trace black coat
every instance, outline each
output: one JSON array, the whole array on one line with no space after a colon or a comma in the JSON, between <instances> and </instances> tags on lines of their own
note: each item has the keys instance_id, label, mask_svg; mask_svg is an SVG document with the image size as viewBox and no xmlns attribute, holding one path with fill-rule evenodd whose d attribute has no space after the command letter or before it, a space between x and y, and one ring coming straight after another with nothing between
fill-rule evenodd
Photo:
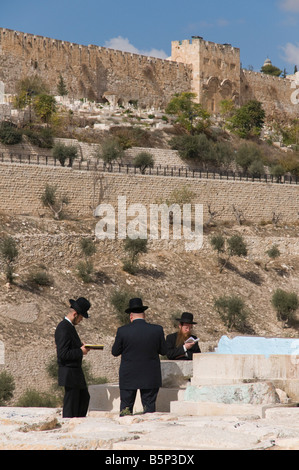
<instances>
[{"instance_id":1,"label":"black coat","mask_svg":"<svg viewBox=\"0 0 299 470\"><path fill-rule=\"evenodd\" d=\"M177 333L169 334L166 338L167 354L167 358L171 360L192 360L194 352L195 353L201 353L198 343L196 343L193 347L188 350L187 351L187 357L186 355L183 346L176 347L176 343L177 337ZM195 338L196 340L196 336L192 334L191 336Z\"/></svg>"},{"instance_id":2,"label":"black coat","mask_svg":"<svg viewBox=\"0 0 299 470\"><path fill-rule=\"evenodd\" d=\"M82 343L75 328L68 320L64 319L58 325L55 332L55 340L57 351L57 360L59 368L58 371L58 385L73 388L85 388L86 384L82 368L82 363L83 353L81 349Z\"/></svg>"},{"instance_id":3,"label":"black coat","mask_svg":"<svg viewBox=\"0 0 299 470\"><path fill-rule=\"evenodd\" d=\"M166 346L163 328L158 325L149 324L144 319L137 319L132 322L119 328L116 335L115 341L112 347L112 354L116 357L121 355L121 362L119 372L119 385L120 389L134 390L137 389L149 389L158 388L162 385L161 372L161 368L159 355L166 355Z\"/></svg>"}]
</instances>

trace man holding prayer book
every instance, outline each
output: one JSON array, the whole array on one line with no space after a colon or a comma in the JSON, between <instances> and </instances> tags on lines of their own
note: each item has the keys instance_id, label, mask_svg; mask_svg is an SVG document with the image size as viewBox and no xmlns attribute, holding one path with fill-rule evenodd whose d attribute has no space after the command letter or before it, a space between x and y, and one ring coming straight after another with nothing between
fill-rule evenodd
<instances>
[{"instance_id":1,"label":"man holding prayer book","mask_svg":"<svg viewBox=\"0 0 299 470\"><path fill-rule=\"evenodd\" d=\"M63 410L63 418L85 417L87 413L90 399L90 397L82 368L82 362L83 356L87 354L89 350L81 341L75 328L84 318L88 318L88 311L90 307L90 302L86 299L81 297L76 300L70 299L70 310L63 320L58 325L55 332L55 341L57 350L58 374L58 384L65 387L65 392Z\"/></svg>"},{"instance_id":2,"label":"man holding prayer book","mask_svg":"<svg viewBox=\"0 0 299 470\"><path fill-rule=\"evenodd\" d=\"M167 358L171 360L193 360L193 354L202 352L201 351L198 344L198 338L192 332L193 325L198 324L193 321L193 314L187 312L183 312L180 318L175 319L179 322L178 332L171 334L166 337L167 354Z\"/></svg>"}]
</instances>

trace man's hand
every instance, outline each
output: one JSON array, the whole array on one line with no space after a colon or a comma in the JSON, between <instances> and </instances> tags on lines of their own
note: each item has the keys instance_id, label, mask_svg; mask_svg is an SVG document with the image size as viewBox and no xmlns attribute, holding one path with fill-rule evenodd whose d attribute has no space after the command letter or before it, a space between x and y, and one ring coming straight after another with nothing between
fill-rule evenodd
<instances>
[{"instance_id":1,"label":"man's hand","mask_svg":"<svg viewBox=\"0 0 299 470\"><path fill-rule=\"evenodd\" d=\"M83 353L83 355L86 355L90 350L90 348L85 347L85 345L84 343L81 347L81 349Z\"/></svg>"}]
</instances>

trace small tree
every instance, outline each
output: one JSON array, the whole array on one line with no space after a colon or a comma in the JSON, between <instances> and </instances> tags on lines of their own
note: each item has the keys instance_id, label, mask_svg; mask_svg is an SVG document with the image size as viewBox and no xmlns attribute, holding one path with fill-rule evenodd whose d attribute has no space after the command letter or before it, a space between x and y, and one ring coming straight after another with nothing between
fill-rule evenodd
<instances>
[{"instance_id":1,"label":"small tree","mask_svg":"<svg viewBox=\"0 0 299 470\"><path fill-rule=\"evenodd\" d=\"M167 114L176 115L177 117L177 122L183 127L191 134L199 133L203 132L211 126L210 118L210 114L203 108L201 104L195 102L196 94L188 92L184 92L182 93L176 93L171 100L167 106L165 110Z\"/></svg>"},{"instance_id":2,"label":"small tree","mask_svg":"<svg viewBox=\"0 0 299 470\"><path fill-rule=\"evenodd\" d=\"M68 204L68 198L65 196L58 198L56 192L57 194L57 188L56 186L52 186L47 184L44 192L42 196L41 195L41 200L44 206L49 208L54 214L54 219L58 220L62 217L64 206Z\"/></svg>"},{"instance_id":3,"label":"small tree","mask_svg":"<svg viewBox=\"0 0 299 470\"><path fill-rule=\"evenodd\" d=\"M48 124L52 116L56 111L56 101L54 97L50 95L46 94L39 94L34 100L34 108L36 115L40 117L41 121Z\"/></svg>"},{"instance_id":4,"label":"small tree","mask_svg":"<svg viewBox=\"0 0 299 470\"><path fill-rule=\"evenodd\" d=\"M267 266L270 261L270 260L274 260L280 256L280 252L277 245L273 245L270 249L266 251L266 253L269 257L270 259L265 265L265 269L267 269Z\"/></svg>"},{"instance_id":5,"label":"small tree","mask_svg":"<svg viewBox=\"0 0 299 470\"><path fill-rule=\"evenodd\" d=\"M233 328L239 331L244 331L246 327L246 321L248 314L245 304L242 299L237 296L229 296L227 297L221 297L215 300L214 305L216 309L219 314L221 319L228 328L228 330L232 330Z\"/></svg>"},{"instance_id":6,"label":"small tree","mask_svg":"<svg viewBox=\"0 0 299 470\"><path fill-rule=\"evenodd\" d=\"M144 174L147 168L153 168L154 166L154 160L153 155L147 152L141 152L136 155L136 156L133 161L133 165L140 170L141 173Z\"/></svg>"},{"instance_id":7,"label":"small tree","mask_svg":"<svg viewBox=\"0 0 299 470\"><path fill-rule=\"evenodd\" d=\"M135 239L127 238L124 243L124 248L130 257L126 259L123 264L123 269L131 274L135 274L138 268L138 260L140 253L147 253L147 239Z\"/></svg>"},{"instance_id":8,"label":"small tree","mask_svg":"<svg viewBox=\"0 0 299 470\"><path fill-rule=\"evenodd\" d=\"M60 73L59 80L57 86L57 91L59 96L66 96L68 93L68 91L64 80L62 75Z\"/></svg>"},{"instance_id":9,"label":"small tree","mask_svg":"<svg viewBox=\"0 0 299 470\"><path fill-rule=\"evenodd\" d=\"M58 159L62 167L63 166L64 167L67 160L68 160L68 167L72 167L74 159L78 157L78 151L76 146L68 146L62 143L56 143L54 146L52 151L53 157Z\"/></svg>"},{"instance_id":10,"label":"small tree","mask_svg":"<svg viewBox=\"0 0 299 470\"><path fill-rule=\"evenodd\" d=\"M298 297L296 293L290 293L285 291L281 289L277 289L274 293L272 297L272 304L276 311L278 320L284 322L284 327L288 326L293 319L295 313L299 306Z\"/></svg>"},{"instance_id":11,"label":"small tree","mask_svg":"<svg viewBox=\"0 0 299 470\"><path fill-rule=\"evenodd\" d=\"M220 274L224 268L227 264L232 256L237 256L239 257L247 255L247 248L245 243L242 237L238 235L235 235L226 240L224 238L222 235L218 235L211 238L210 242L213 249L217 251L218 257L218 263L220 267ZM226 260L223 260L220 256L221 253L226 253Z\"/></svg>"},{"instance_id":12,"label":"small tree","mask_svg":"<svg viewBox=\"0 0 299 470\"><path fill-rule=\"evenodd\" d=\"M80 245L82 253L85 257L85 260L80 261L77 266L79 277L86 283L92 282L93 278L94 270L94 266L91 258L96 252L96 247L94 243L91 239L84 238L80 240Z\"/></svg>"},{"instance_id":13,"label":"small tree","mask_svg":"<svg viewBox=\"0 0 299 470\"><path fill-rule=\"evenodd\" d=\"M234 132L242 138L248 138L252 136L260 135L261 130L264 124L265 112L262 106L262 103L256 100L251 100L236 111L232 117L228 119L228 127Z\"/></svg>"},{"instance_id":14,"label":"small tree","mask_svg":"<svg viewBox=\"0 0 299 470\"><path fill-rule=\"evenodd\" d=\"M103 160L105 164L112 164L113 161L122 161L124 155L124 151L117 138L112 137L107 139L103 142L102 147L100 154L100 156Z\"/></svg>"},{"instance_id":15,"label":"small tree","mask_svg":"<svg viewBox=\"0 0 299 470\"><path fill-rule=\"evenodd\" d=\"M1 257L6 267L5 271L6 273L6 277L7 281L11 283L13 282L14 266L15 261L18 255L18 251L16 242L13 238L9 236L4 236L0 241L0 251Z\"/></svg>"}]
</instances>

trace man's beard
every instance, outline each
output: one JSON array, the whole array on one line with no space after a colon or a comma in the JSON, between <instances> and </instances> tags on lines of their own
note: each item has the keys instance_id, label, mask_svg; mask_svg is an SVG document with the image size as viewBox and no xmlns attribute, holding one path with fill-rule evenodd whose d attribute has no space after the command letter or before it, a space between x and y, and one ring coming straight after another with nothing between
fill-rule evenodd
<instances>
[{"instance_id":1,"label":"man's beard","mask_svg":"<svg viewBox=\"0 0 299 470\"><path fill-rule=\"evenodd\" d=\"M182 330L179 330L177 336L176 343L176 347L178 347L182 346L185 342L190 336L190 334L188 333L183 333Z\"/></svg>"}]
</instances>

